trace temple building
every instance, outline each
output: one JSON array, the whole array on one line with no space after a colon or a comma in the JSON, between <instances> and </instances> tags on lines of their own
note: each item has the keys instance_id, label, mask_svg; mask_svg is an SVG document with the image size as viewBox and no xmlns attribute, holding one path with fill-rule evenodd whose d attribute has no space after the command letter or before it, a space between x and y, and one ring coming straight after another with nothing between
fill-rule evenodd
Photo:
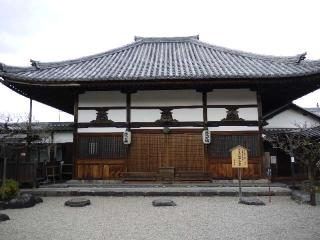
<instances>
[{"instance_id":1,"label":"temple building","mask_svg":"<svg viewBox=\"0 0 320 240\"><path fill-rule=\"evenodd\" d=\"M177 180L233 179L238 173L231 167L230 149L240 144L249 150L249 166L244 171L244 178L257 179L265 177L265 163L262 135L262 128L265 123L263 116L320 87L320 61L306 60L306 53L290 57L266 56L219 47L200 41L198 35L188 37L160 38L135 37L135 41L125 46L102 53L72 60L47 63L31 60L31 67L23 68L0 64L0 76L4 85L20 94L74 115L73 136L74 149L73 156L73 179L119 179L156 180L169 173Z\"/></svg>"}]
</instances>

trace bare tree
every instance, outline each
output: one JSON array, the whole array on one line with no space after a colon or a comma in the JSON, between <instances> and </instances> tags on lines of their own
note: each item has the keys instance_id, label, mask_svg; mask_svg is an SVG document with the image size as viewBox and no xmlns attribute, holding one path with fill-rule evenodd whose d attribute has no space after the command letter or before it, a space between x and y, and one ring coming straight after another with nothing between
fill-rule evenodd
<instances>
[{"instance_id":1,"label":"bare tree","mask_svg":"<svg viewBox=\"0 0 320 240\"><path fill-rule=\"evenodd\" d=\"M4 199L6 181L7 159L8 161L7 152L7 146L13 135L16 134L21 131L19 124L13 124L13 119L17 118L9 114L0 113L0 122L1 126L0 130L1 136L0 134L1 153L3 160L3 166L2 183L2 187L1 198ZM18 120L16 121L19 121L19 117Z\"/></svg>"},{"instance_id":2,"label":"bare tree","mask_svg":"<svg viewBox=\"0 0 320 240\"><path fill-rule=\"evenodd\" d=\"M45 134L46 130L46 127L39 124L39 122L33 121L32 125L29 124L29 114L18 114L0 113L0 143L2 156L3 162L2 187L2 191L1 196L4 197L4 188L6 181L6 175L8 156L8 147L9 145L17 147L17 145L25 144L26 148L26 159L30 160L30 149L31 145L35 143L39 143L48 142L47 135ZM36 165L34 162L34 183L36 179Z\"/></svg>"},{"instance_id":3,"label":"bare tree","mask_svg":"<svg viewBox=\"0 0 320 240\"><path fill-rule=\"evenodd\" d=\"M310 184L310 189L311 204L315 204L315 177L317 173L320 169L320 136L314 134L315 130L320 132L320 126L318 127L307 128L305 126L287 131L266 134L266 140L271 143L274 148L281 149L291 157L294 157L296 161L307 169L307 174ZM293 171L293 164L291 164L292 168Z\"/></svg>"}]
</instances>

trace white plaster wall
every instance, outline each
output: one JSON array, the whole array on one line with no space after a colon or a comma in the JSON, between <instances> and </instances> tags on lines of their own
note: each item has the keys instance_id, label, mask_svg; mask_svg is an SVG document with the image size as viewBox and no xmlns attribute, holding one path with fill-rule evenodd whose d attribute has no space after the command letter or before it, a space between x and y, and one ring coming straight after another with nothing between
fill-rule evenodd
<instances>
[{"instance_id":1,"label":"white plaster wall","mask_svg":"<svg viewBox=\"0 0 320 240\"><path fill-rule=\"evenodd\" d=\"M79 95L79 107L101 107L120 106L126 106L126 95L122 93L119 91L88 91L84 93Z\"/></svg>"},{"instance_id":2,"label":"white plaster wall","mask_svg":"<svg viewBox=\"0 0 320 240\"><path fill-rule=\"evenodd\" d=\"M250 121L257 121L258 119L258 112L257 108L239 108L238 113L240 118ZM211 121L220 121L220 120L225 118L227 114L227 110L223 108L208 108L208 120Z\"/></svg>"},{"instance_id":3,"label":"white plaster wall","mask_svg":"<svg viewBox=\"0 0 320 240\"><path fill-rule=\"evenodd\" d=\"M177 120L182 122L185 121L203 121L203 112L202 108L195 108L193 109L176 109L172 111L173 115L173 118Z\"/></svg>"},{"instance_id":4,"label":"white plaster wall","mask_svg":"<svg viewBox=\"0 0 320 240\"><path fill-rule=\"evenodd\" d=\"M245 120L254 121L258 121L258 109L256 108L239 108L239 117L244 119Z\"/></svg>"},{"instance_id":5,"label":"white plaster wall","mask_svg":"<svg viewBox=\"0 0 320 240\"><path fill-rule=\"evenodd\" d=\"M71 132L54 132L53 137L53 143L68 143L73 142L73 133Z\"/></svg>"},{"instance_id":6,"label":"white plaster wall","mask_svg":"<svg viewBox=\"0 0 320 240\"><path fill-rule=\"evenodd\" d=\"M158 109L132 109L131 112L131 122L153 122L160 119L161 113L160 115L161 111Z\"/></svg>"},{"instance_id":7,"label":"white plaster wall","mask_svg":"<svg viewBox=\"0 0 320 240\"><path fill-rule=\"evenodd\" d=\"M257 99L256 92L249 89L215 89L211 92L207 92L207 101L208 105L214 104L221 105L236 105L253 104L257 104Z\"/></svg>"},{"instance_id":8,"label":"white plaster wall","mask_svg":"<svg viewBox=\"0 0 320 240\"><path fill-rule=\"evenodd\" d=\"M271 118L271 119L267 120L268 124L265 128L296 128L299 126L303 127L306 124L307 127L311 127L315 126L320 125L320 121L307 115L303 115L303 114L293 109L288 109Z\"/></svg>"},{"instance_id":9,"label":"white plaster wall","mask_svg":"<svg viewBox=\"0 0 320 240\"><path fill-rule=\"evenodd\" d=\"M250 126L221 126L217 127L209 127L209 130L212 131L258 131L259 129L258 127L252 126L248 127Z\"/></svg>"},{"instance_id":10,"label":"white plaster wall","mask_svg":"<svg viewBox=\"0 0 320 240\"><path fill-rule=\"evenodd\" d=\"M78 122L80 123L89 122L96 119L96 111L94 110L79 110L78 113ZM126 110L122 109L118 110L109 110L108 113L108 118L113 121L118 122L125 122L126 120Z\"/></svg>"},{"instance_id":11,"label":"white plaster wall","mask_svg":"<svg viewBox=\"0 0 320 240\"><path fill-rule=\"evenodd\" d=\"M134 106L179 106L198 105L202 105L202 94L193 90L156 90L152 91L139 91L131 95L131 105Z\"/></svg>"},{"instance_id":12,"label":"white plaster wall","mask_svg":"<svg viewBox=\"0 0 320 240\"><path fill-rule=\"evenodd\" d=\"M125 128L124 128L104 127L101 128L97 127L97 128L93 127L94 128L78 128L78 133L111 133L124 132L125 130Z\"/></svg>"},{"instance_id":13,"label":"white plaster wall","mask_svg":"<svg viewBox=\"0 0 320 240\"><path fill-rule=\"evenodd\" d=\"M134 122L153 122L160 119L161 115L161 111L158 109L132 109L131 112L131 121ZM172 111L172 114L173 118L177 120L182 122L185 121L202 121L203 119L202 113L202 109L194 108L196 109L176 109Z\"/></svg>"},{"instance_id":14,"label":"white plaster wall","mask_svg":"<svg viewBox=\"0 0 320 240\"><path fill-rule=\"evenodd\" d=\"M208 121L219 121L224 118L226 117L226 109L222 108L209 108L208 107L207 112Z\"/></svg>"}]
</instances>

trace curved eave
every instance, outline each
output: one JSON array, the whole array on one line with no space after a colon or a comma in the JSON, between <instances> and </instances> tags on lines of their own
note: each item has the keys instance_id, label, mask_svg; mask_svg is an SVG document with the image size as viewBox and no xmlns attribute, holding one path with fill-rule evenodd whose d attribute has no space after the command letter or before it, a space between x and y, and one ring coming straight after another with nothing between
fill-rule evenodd
<instances>
[{"instance_id":1,"label":"curved eave","mask_svg":"<svg viewBox=\"0 0 320 240\"><path fill-rule=\"evenodd\" d=\"M25 97L35 100L44 104L58 109L68 113L73 114L74 99L77 94L77 90L72 87L66 87L44 86L36 86L28 84L22 84L17 82L13 82L4 80L0 82L10 89L19 94Z\"/></svg>"},{"instance_id":2,"label":"curved eave","mask_svg":"<svg viewBox=\"0 0 320 240\"><path fill-rule=\"evenodd\" d=\"M0 73L0 77L9 82L22 84L42 86L76 87L80 87L82 85L91 85L128 84L146 83L147 84L167 83L167 84L183 82L201 83L202 82L209 82L221 84L233 84L237 82L239 83L254 84L258 83L261 84L271 84L280 83L284 81L290 81L295 80L295 81L311 79L318 80L320 79L320 71L316 71L312 72L298 74L284 75L259 75L255 76L249 75L225 76L195 76L168 77L164 77L132 78L94 78L90 79L78 78L59 78L41 79L25 77L16 74Z\"/></svg>"}]
</instances>

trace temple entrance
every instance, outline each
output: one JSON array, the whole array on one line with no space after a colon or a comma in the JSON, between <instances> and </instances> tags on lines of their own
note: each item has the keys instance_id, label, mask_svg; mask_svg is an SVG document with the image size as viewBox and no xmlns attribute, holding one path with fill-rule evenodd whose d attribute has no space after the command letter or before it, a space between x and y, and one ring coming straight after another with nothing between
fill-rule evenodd
<instances>
[{"instance_id":1,"label":"temple entrance","mask_svg":"<svg viewBox=\"0 0 320 240\"><path fill-rule=\"evenodd\" d=\"M155 132L136 132L132 134L132 143L130 146L127 165L127 172L158 172L159 168L169 167L173 167L176 173L190 172L188 173L197 172L205 172L206 168L205 160L204 145L201 136L201 132L192 132L188 133L176 132L166 134L159 131Z\"/></svg>"}]
</instances>

